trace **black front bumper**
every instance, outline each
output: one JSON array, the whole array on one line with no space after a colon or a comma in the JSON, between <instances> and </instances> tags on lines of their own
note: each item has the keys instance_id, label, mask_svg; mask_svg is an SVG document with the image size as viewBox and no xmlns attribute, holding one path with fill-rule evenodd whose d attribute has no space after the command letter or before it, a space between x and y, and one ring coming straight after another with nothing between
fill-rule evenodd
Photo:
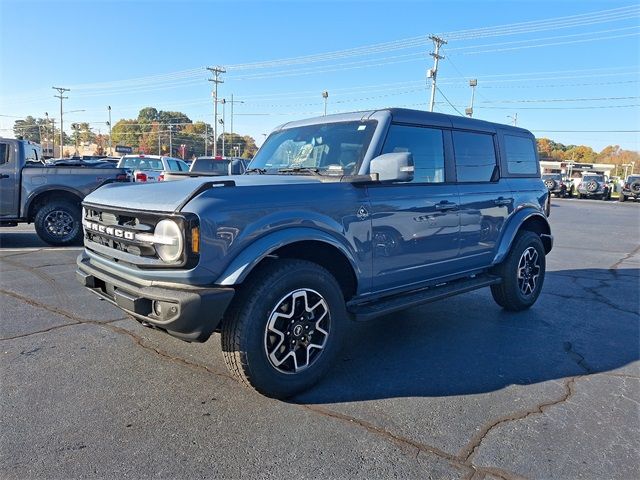
<instances>
[{"instance_id":1,"label":"black front bumper","mask_svg":"<svg viewBox=\"0 0 640 480\"><path fill-rule=\"evenodd\" d=\"M80 283L102 298L119 307L139 321L163 330L176 337L189 342L203 342L207 340L219 324L235 292L233 288L199 288L193 287L144 285L134 279L114 275L92 264L86 254L82 253L78 258L76 276Z\"/></svg>"}]
</instances>

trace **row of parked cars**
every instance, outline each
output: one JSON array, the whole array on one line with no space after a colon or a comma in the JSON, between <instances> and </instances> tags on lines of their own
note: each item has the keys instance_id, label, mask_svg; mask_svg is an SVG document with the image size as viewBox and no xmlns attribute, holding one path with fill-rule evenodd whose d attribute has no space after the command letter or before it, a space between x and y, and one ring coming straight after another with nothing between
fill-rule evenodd
<instances>
[{"instance_id":1,"label":"row of parked cars","mask_svg":"<svg viewBox=\"0 0 640 480\"><path fill-rule=\"evenodd\" d=\"M0 226L7 227L16 226L21 223L33 223L39 237L49 245L62 246L79 243L83 235L81 220L81 202L91 192L109 183L142 182L157 182L165 180L174 180L197 175L228 175L244 173L248 160L232 158L212 157L200 157L194 160L190 166L180 159L165 156L145 155L126 155L120 158L87 156L58 159L43 159L40 145L26 140L0 138Z\"/></svg>"},{"instance_id":2,"label":"row of parked cars","mask_svg":"<svg viewBox=\"0 0 640 480\"><path fill-rule=\"evenodd\" d=\"M581 199L586 198L593 198L603 200L610 200L615 187L615 183L605 175L595 173L585 172L581 178L569 178L558 173L542 175L542 178L549 192L557 197L566 198L570 198L576 196ZM629 199L637 200L640 196L640 175L629 175L620 188L619 197L619 201L623 202Z\"/></svg>"}]
</instances>

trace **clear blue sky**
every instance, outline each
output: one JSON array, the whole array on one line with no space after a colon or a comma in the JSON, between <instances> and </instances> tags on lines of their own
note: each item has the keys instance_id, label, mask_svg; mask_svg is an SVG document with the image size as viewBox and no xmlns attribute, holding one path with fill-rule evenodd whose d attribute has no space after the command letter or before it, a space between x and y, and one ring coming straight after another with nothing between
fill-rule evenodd
<instances>
[{"instance_id":1,"label":"clear blue sky","mask_svg":"<svg viewBox=\"0 0 640 480\"><path fill-rule=\"evenodd\" d=\"M519 125L561 142L589 145L598 150L611 143L639 151L639 133L564 132L560 130L640 130L640 9L635 1L498 1L380 2L298 1L269 2L219 1L58 1L0 0L0 62L0 135L10 135L14 117L60 115L52 85L71 88L63 110L86 110L65 115L65 124L87 120L95 130L106 131L107 105L112 105L113 123L122 118L136 118L138 109L148 106L187 113L191 119L212 122L211 84L204 66L220 65L228 67L218 96L245 102L235 104L234 131L262 140L262 134L289 120L322 114L322 90L329 91L328 113L394 106L425 109L429 94L425 71L432 66L430 33L438 33L450 41L443 49L438 78L442 93L462 113L470 100L469 78L478 78L474 117L507 124L517 112ZM438 92L436 109L443 112L456 113ZM320 59L308 57L317 54L331 54Z\"/></svg>"}]
</instances>

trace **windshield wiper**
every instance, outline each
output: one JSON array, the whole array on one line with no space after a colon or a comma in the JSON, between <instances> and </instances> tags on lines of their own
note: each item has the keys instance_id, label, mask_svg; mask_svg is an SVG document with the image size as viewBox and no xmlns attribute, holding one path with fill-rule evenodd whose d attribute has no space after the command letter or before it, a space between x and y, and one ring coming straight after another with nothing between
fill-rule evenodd
<instances>
[{"instance_id":1,"label":"windshield wiper","mask_svg":"<svg viewBox=\"0 0 640 480\"><path fill-rule=\"evenodd\" d=\"M265 169L254 167L246 170L245 173L251 173L266 174L266 169Z\"/></svg>"},{"instance_id":2,"label":"windshield wiper","mask_svg":"<svg viewBox=\"0 0 640 480\"><path fill-rule=\"evenodd\" d=\"M295 166L293 167L289 167L277 169L279 173L310 173L314 175L321 176L317 167L309 167Z\"/></svg>"}]
</instances>

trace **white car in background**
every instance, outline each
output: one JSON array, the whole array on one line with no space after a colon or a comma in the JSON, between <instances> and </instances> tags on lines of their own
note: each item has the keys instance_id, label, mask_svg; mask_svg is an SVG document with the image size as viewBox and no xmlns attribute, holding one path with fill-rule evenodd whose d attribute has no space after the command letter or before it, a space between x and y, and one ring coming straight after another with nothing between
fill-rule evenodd
<instances>
[{"instance_id":1,"label":"white car in background","mask_svg":"<svg viewBox=\"0 0 640 480\"><path fill-rule=\"evenodd\" d=\"M163 181L167 172L188 172L189 168L188 164L180 159L165 156L138 154L126 155L121 158L117 167L127 169L130 173L131 181L136 182L156 182Z\"/></svg>"}]
</instances>

